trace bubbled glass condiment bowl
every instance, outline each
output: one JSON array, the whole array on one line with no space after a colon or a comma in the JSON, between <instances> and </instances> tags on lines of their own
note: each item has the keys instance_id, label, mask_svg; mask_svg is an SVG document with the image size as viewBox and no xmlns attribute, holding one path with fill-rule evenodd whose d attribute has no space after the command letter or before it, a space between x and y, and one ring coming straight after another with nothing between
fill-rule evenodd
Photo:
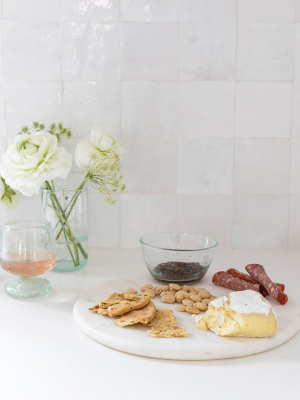
<instances>
[{"instance_id":1,"label":"bubbled glass condiment bowl","mask_svg":"<svg viewBox=\"0 0 300 400\"><path fill-rule=\"evenodd\" d=\"M145 263L152 277L164 283L193 284L202 279L207 272L213 260L218 243L216 239L211 237L188 233L170 233L164 232L162 233L155 233L146 235L140 238L140 243Z\"/></svg>"}]
</instances>

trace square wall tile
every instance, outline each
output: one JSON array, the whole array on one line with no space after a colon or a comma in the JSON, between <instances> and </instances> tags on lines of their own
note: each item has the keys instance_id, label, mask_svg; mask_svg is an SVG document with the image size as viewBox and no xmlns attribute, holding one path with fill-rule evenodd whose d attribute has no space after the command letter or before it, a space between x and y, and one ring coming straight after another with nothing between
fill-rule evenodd
<instances>
[{"instance_id":1,"label":"square wall tile","mask_svg":"<svg viewBox=\"0 0 300 400\"><path fill-rule=\"evenodd\" d=\"M234 193L247 194L247 193L256 194L287 194L289 191L289 165L290 145L289 140L281 139L283 140L275 139L271 140L265 139L240 139L236 140L235 151L234 178Z\"/></svg>"},{"instance_id":2,"label":"square wall tile","mask_svg":"<svg viewBox=\"0 0 300 400\"><path fill-rule=\"evenodd\" d=\"M233 201L232 196L228 195L178 195L177 204L177 230L180 232L192 232L207 236L215 237L218 241L220 247L231 247L232 221L232 215Z\"/></svg>"},{"instance_id":3,"label":"square wall tile","mask_svg":"<svg viewBox=\"0 0 300 400\"><path fill-rule=\"evenodd\" d=\"M121 247L139 247L139 239L144 235L157 232L170 232L175 231L176 207L176 195L127 195L123 194L121 197Z\"/></svg>"},{"instance_id":4,"label":"square wall tile","mask_svg":"<svg viewBox=\"0 0 300 400\"><path fill-rule=\"evenodd\" d=\"M175 140L157 140L129 139L123 141L127 153L124 157L122 163L122 169L124 177L124 182L126 186L126 194L169 194L176 193L177 175L177 144Z\"/></svg>"},{"instance_id":5,"label":"square wall tile","mask_svg":"<svg viewBox=\"0 0 300 400\"><path fill-rule=\"evenodd\" d=\"M295 0L239 0L238 7L238 22L295 22Z\"/></svg>"},{"instance_id":6,"label":"square wall tile","mask_svg":"<svg viewBox=\"0 0 300 400\"><path fill-rule=\"evenodd\" d=\"M100 127L119 138L120 132L120 86L119 82L99 82L91 81L87 82L65 81L63 92L63 118L66 125L72 127L76 135L80 137L87 137L91 132L92 126Z\"/></svg>"},{"instance_id":7,"label":"square wall tile","mask_svg":"<svg viewBox=\"0 0 300 400\"><path fill-rule=\"evenodd\" d=\"M296 6L296 16L295 20L296 22L300 22L300 0L295 0Z\"/></svg>"},{"instance_id":8,"label":"square wall tile","mask_svg":"<svg viewBox=\"0 0 300 400\"><path fill-rule=\"evenodd\" d=\"M43 1L39 0L2 0L3 19L8 20L19 20L60 21L60 0Z\"/></svg>"},{"instance_id":9,"label":"square wall tile","mask_svg":"<svg viewBox=\"0 0 300 400\"><path fill-rule=\"evenodd\" d=\"M155 138L177 138L177 98L178 86L177 82L122 82L121 104L122 114L122 136L148 137Z\"/></svg>"},{"instance_id":10,"label":"square wall tile","mask_svg":"<svg viewBox=\"0 0 300 400\"><path fill-rule=\"evenodd\" d=\"M71 170L73 173L76 172L78 173L83 172L84 174L84 171L78 167L75 161L74 154L77 146L79 142L83 140L84 139L78 138L77 138L73 136L71 139L63 139L61 143L61 146L65 147L67 151L73 155L72 167ZM78 185L83 181L83 177L81 181L81 182L78 183Z\"/></svg>"},{"instance_id":11,"label":"square wall tile","mask_svg":"<svg viewBox=\"0 0 300 400\"><path fill-rule=\"evenodd\" d=\"M253 196L234 196L234 203L233 228L233 248L283 248L287 247L288 230L289 200L288 196L251 195Z\"/></svg>"},{"instance_id":12,"label":"square wall tile","mask_svg":"<svg viewBox=\"0 0 300 400\"><path fill-rule=\"evenodd\" d=\"M179 78L183 80L235 80L235 61L236 39L236 27L235 23L194 24L188 23L181 23L179 27Z\"/></svg>"},{"instance_id":13,"label":"square wall tile","mask_svg":"<svg viewBox=\"0 0 300 400\"><path fill-rule=\"evenodd\" d=\"M96 0L61 0L61 12L62 20L71 21L118 21L119 17L119 0L106 0L102 1Z\"/></svg>"},{"instance_id":14,"label":"square wall tile","mask_svg":"<svg viewBox=\"0 0 300 400\"><path fill-rule=\"evenodd\" d=\"M177 23L121 23L121 78L124 80L177 80Z\"/></svg>"},{"instance_id":15,"label":"square wall tile","mask_svg":"<svg viewBox=\"0 0 300 400\"><path fill-rule=\"evenodd\" d=\"M150 0L152 1L144 0L120 0L120 5L121 21L133 21L156 22L173 22L177 21L177 0Z\"/></svg>"},{"instance_id":16,"label":"square wall tile","mask_svg":"<svg viewBox=\"0 0 300 400\"><path fill-rule=\"evenodd\" d=\"M293 104L292 109L293 107L292 114L292 137L296 138L300 138L300 81L294 81L293 84Z\"/></svg>"},{"instance_id":17,"label":"square wall tile","mask_svg":"<svg viewBox=\"0 0 300 400\"><path fill-rule=\"evenodd\" d=\"M277 81L282 80L284 81L291 80L293 75L293 59L294 25L287 23L247 23L238 25L237 50L237 80L258 80Z\"/></svg>"},{"instance_id":18,"label":"square wall tile","mask_svg":"<svg viewBox=\"0 0 300 400\"><path fill-rule=\"evenodd\" d=\"M4 96L4 81L2 80L0 80L0 137L5 136L6 136L6 130L5 115Z\"/></svg>"},{"instance_id":19,"label":"square wall tile","mask_svg":"<svg viewBox=\"0 0 300 400\"><path fill-rule=\"evenodd\" d=\"M292 82L239 82L237 86L236 111L236 137L249 138L289 138L291 134L291 120Z\"/></svg>"},{"instance_id":20,"label":"square wall tile","mask_svg":"<svg viewBox=\"0 0 300 400\"><path fill-rule=\"evenodd\" d=\"M62 121L62 98L61 81L35 81L27 82L5 81L6 116L7 134L11 141L19 131L23 125L31 125L34 120L44 124L48 127L51 123L55 122L56 123Z\"/></svg>"},{"instance_id":21,"label":"square wall tile","mask_svg":"<svg viewBox=\"0 0 300 400\"><path fill-rule=\"evenodd\" d=\"M289 244L288 244L290 248L300 248L300 231L299 227L300 225L300 196L291 196L290 199L290 210L289 231Z\"/></svg>"},{"instance_id":22,"label":"square wall tile","mask_svg":"<svg viewBox=\"0 0 300 400\"><path fill-rule=\"evenodd\" d=\"M60 23L56 22L14 22L5 21L3 25L4 74L6 79L13 80L57 80L61 79L61 55L60 42L61 38Z\"/></svg>"},{"instance_id":23,"label":"square wall tile","mask_svg":"<svg viewBox=\"0 0 300 400\"><path fill-rule=\"evenodd\" d=\"M40 220L42 217L42 208L41 195L34 194L33 196L29 197L19 194L19 206L14 210L8 213L9 221L26 220Z\"/></svg>"},{"instance_id":24,"label":"square wall tile","mask_svg":"<svg viewBox=\"0 0 300 400\"><path fill-rule=\"evenodd\" d=\"M294 48L295 67L294 78L296 81L300 81L300 24L296 22L295 27L295 50Z\"/></svg>"},{"instance_id":25,"label":"square wall tile","mask_svg":"<svg viewBox=\"0 0 300 400\"><path fill-rule=\"evenodd\" d=\"M211 1L203 0L178 0L178 17L180 22L192 22L196 23L201 22L205 23L216 22L236 22L236 12L237 0L215 0Z\"/></svg>"},{"instance_id":26,"label":"square wall tile","mask_svg":"<svg viewBox=\"0 0 300 400\"><path fill-rule=\"evenodd\" d=\"M180 139L178 142L178 193L183 194L232 194L233 174L233 140L229 139Z\"/></svg>"},{"instance_id":27,"label":"square wall tile","mask_svg":"<svg viewBox=\"0 0 300 400\"><path fill-rule=\"evenodd\" d=\"M3 67L3 48L2 44L3 42L2 27L2 23L0 20L0 80L2 80L4 76ZM1 4L0 2L0 6L1 8Z\"/></svg>"},{"instance_id":28,"label":"square wall tile","mask_svg":"<svg viewBox=\"0 0 300 400\"><path fill-rule=\"evenodd\" d=\"M290 169L291 173L290 184L290 193L293 194L300 194L300 139L292 139L291 142L291 164ZM300 231L300 227L299 225L299 229ZM300 213L300 208L299 211Z\"/></svg>"},{"instance_id":29,"label":"square wall tile","mask_svg":"<svg viewBox=\"0 0 300 400\"><path fill-rule=\"evenodd\" d=\"M186 82L179 82L179 136L185 138L230 138L234 137L234 118L235 96L235 82Z\"/></svg>"},{"instance_id":30,"label":"square wall tile","mask_svg":"<svg viewBox=\"0 0 300 400\"><path fill-rule=\"evenodd\" d=\"M4 137L0 137L0 161L3 154L4 153L6 152L6 147L7 149L6 142L6 138Z\"/></svg>"},{"instance_id":31,"label":"square wall tile","mask_svg":"<svg viewBox=\"0 0 300 400\"><path fill-rule=\"evenodd\" d=\"M92 22L64 22L62 25L62 41L63 45L62 49L63 79L68 80L119 80L119 60L120 54L119 31L119 25L115 24Z\"/></svg>"},{"instance_id":32,"label":"square wall tile","mask_svg":"<svg viewBox=\"0 0 300 400\"><path fill-rule=\"evenodd\" d=\"M117 196L118 199L116 204L110 205L103 203L103 196L99 194L88 194L89 227L89 239L88 237L89 247L105 248L115 247L119 247L119 234L120 202L120 196Z\"/></svg>"}]
</instances>

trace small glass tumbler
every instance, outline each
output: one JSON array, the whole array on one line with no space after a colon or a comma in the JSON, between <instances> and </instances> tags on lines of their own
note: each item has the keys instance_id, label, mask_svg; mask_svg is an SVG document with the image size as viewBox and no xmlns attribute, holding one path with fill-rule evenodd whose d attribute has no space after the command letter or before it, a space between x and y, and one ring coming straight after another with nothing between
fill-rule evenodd
<instances>
[{"instance_id":1,"label":"small glass tumbler","mask_svg":"<svg viewBox=\"0 0 300 400\"><path fill-rule=\"evenodd\" d=\"M0 263L3 269L20 277L8 282L5 287L6 293L10 296L17 299L27 299L41 297L49 293L52 287L51 282L44 278L36 276L46 273L54 267L56 260L56 249L54 240L52 227L50 223L46 221L17 221L7 223L4 228L0 252Z\"/></svg>"}]
</instances>

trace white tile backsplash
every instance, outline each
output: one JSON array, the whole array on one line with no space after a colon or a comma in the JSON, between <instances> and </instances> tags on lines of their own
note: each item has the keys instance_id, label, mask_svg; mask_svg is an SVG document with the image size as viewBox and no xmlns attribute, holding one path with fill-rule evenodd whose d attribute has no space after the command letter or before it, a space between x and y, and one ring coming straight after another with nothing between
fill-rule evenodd
<instances>
[{"instance_id":1,"label":"white tile backsplash","mask_svg":"<svg viewBox=\"0 0 300 400\"><path fill-rule=\"evenodd\" d=\"M237 0L215 0L211 1L203 0L178 0L178 18L180 22L204 23L217 22L236 22L236 16Z\"/></svg>"},{"instance_id":2,"label":"white tile backsplash","mask_svg":"<svg viewBox=\"0 0 300 400\"><path fill-rule=\"evenodd\" d=\"M122 119L121 123L122 131L122 137L137 137L160 138L177 138L177 100L178 87L177 82L122 82L121 91L121 99Z\"/></svg>"},{"instance_id":3,"label":"white tile backsplash","mask_svg":"<svg viewBox=\"0 0 300 400\"><path fill-rule=\"evenodd\" d=\"M290 144L289 140L281 139L276 140L260 139L255 140L247 139L236 140L235 153L234 176L234 193L239 194L289 194L289 170Z\"/></svg>"},{"instance_id":4,"label":"white tile backsplash","mask_svg":"<svg viewBox=\"0 0 300 400\"><path fill-rule=\"evenodd\" d=\"M72 127L76 136L82 137L86 137L90 134L92 126L100 126L118 138L120 135L120 86L119 82L108 82L90 81L86 82L80 81L65 81L63 89L63 119L67 126Z\"/></svg>"},{"instance_id":5,"label":"white tile backsplash","mask_svg":"<svg viewBox=\"0 0 300 400\"><path fill-rule=\"evenodd\" d=\"M117 199L117 203L112 205L108 205L103 202L103 196L99 194L90 194L89 192L88 196L89 218L89 247L119 247L120 243L120 226L119 222L120 216L120 196L116 196Z\"/></svg>"},{"instance_id":6,"label":"white tile backsplash","mask_svg":"<svg viewBox=\"0 0 300 400\"><path fill-rule=\"evenodd\" d=\"M238 0L238 22L267 22L271 23L276 22L295 22L295 0Z\"/></svg>"},{"instance_id":7,"label":"white tile backsplash","mask_svg":"<svg viewBox=\"0 0 300 400\"><path fill-rule=\"evenodd\" d=\"M69 21L109 21L111 22L118 21L119 17L119 0L61 0L61 16L62 20Z\"/></svg>"},{"instance_id":8,"label":"white tile backsplash","mask_svg":"<svg viewBox=\"0 0 300 400\"><path fill-rule=\"evenodd\" d=\"M233 248L283 248L287 246L289 209L289 197L277 195L250 195L248 196L234 196L234 203L233 228Z\"/></svg>"},{"instance_id":9,"label":"white tile backsplash","mask_svg":"<svg viewBox=\"0 0 300 400\"><path fill-rule=\"evenodd\" d=\"M179 82L179 110L178 114L179 122L179 137L188 138L232 138L234 134L235 90L235 82L186 82Z\"/></svg>"},{"instance_id":10,"label":"white tile backsplash","mask_svg":"<svg viewBox=\"0 0 300 400\"><path fill-rule=\"evenodd\" d=\"M4 76L3 75L4 71L3 70L3 42L2 27L3 25L1 20L0 23L0 80L2 80ZM1 3L0 5L1 7Z\"/></svg>"},{"instance_id":11,"label":"white tile backsplash","mask_svg":"<svg viewBox=\"0 0 300 400\"><path fill-rule=\"evenodd\" d=\"M6 129L5 112L4 91L4 81L0 79L0 137L5 136L6 136Z\"/></svg>"},{"instance_id":12,"label":"white tile backsplash","mask_svg":"<svg viewBox=\"0 0 300 400\"><path fill-rule=\"evenodd\" d=\"M227 195L179 195L177 202L177 228L179 232L191 232L203 235L207 235L217 238L220 247L224 248L231 247L232 225L233 196Z\"/></svg>"},{"instance_id":13,"label":"white tile backsplash","mask_svg":"<svg viewBox=\"0 0 300 400\"><path fill-rule=\"evenodd\" d=\"M290 175L291 173L290 180L290 193L293 195L297 194L300 195L300 139L292 139L291 142L291 158Z\"/></svg>"},{"instance_id":14,"label":"white tile backsplash","mask_svg":"<svg viewBox=\"0 0 300 400\"><path fill-rule=\"evenodd\" d=\"M177 80L177 23L124 23L120 25L121 31L121 80L143 80L147 81L170 80Z\"/></svg>"},{"instance_id":15,"label":"white tile backsplash","mask_svg":"<svg viewBox=\"0 0 300 400\"><path fill-rule=\"evenodd\" d=\"M237 29L237 80L242 81L291 81L293 76L294 30L294 25L290 23L239 23Z\"/></svg>"},{"instance_id":16,"label":"white tile backsplash","mask_svg":"<svg viewBox=\"0 0 300 400\"><path fill-rule=\"evenodd\" d=\"M184 80L235 80L236 36L236 25L233 23L211 23L207 24L201 23L180 23L179 28L179 79Z\"/></svg>"},{"instance_id":17,"label":"white tile backsplash","mask_svg":"<svg viewBox=\"0 0 300 400\"><path fill-rule=\"evenodd\" d=\"M123 167L124 182L126 185L126 193L131 194L176 194L177 177L176 175L177 167L177 142L174 140L148 140L132 138L128 138L122 141L128 153L123 161Z\"/></svg>"},{"instance_id":18,"label":"white tile backsplash","mask_svg":"<svg viewBox=\"0 0 300 400\"><path fill-rule=\"evenodd\" d=\"M28 21L24 22L16 21L3 21L3 42L4 64L4 78L10 80L54 80L61 79L61 40L60 23L56 22L44 22Z\"/></svg>"},{"instance_id":19,"label":"white tile backsplash","mask_svg":"<svg viewBox=\"0 0 300 400\"><path fill-rule=\"evenodd\" d=\"M45 124L48 126L54 122L58 122L62 120L62 90L60 81L38 81L28 82L24 81L20 82L16 81L5 81L5 88L6 118L7 135L11 142L20 129L24 125L31 125L34 120Z\"/></svg>"},{"instance_id":20,"label":"white tile backsplash","mask_svg":"<svg viewBox=\"0 0 300 400\"><path fill-rule=\"evenodd\" d=\"M294 78L296 81L300 81L300 24L296 22L295 27L295 42L294 53L295 65Z\"/></svg>"},{"instance_id":21,"label":"white tile backsplash","mask_svg":"<svg viewBox=\"0 0 300 400\"><path fill-rule=\"evenodd\" d=\"M295 138L300 138L300 111L299 113L300 107L300 81L294 81L293 86L293 96L292 117L292 137Z\"/></svg>"},{"instance_id":22,"label":"white tile backsplash","mask_svg":"<svg viewBox=\"0 0 300 400\"><path fill-rule=\"evenodd\" d=\"M177 0L150 0L152 1L144 0L120 0L120 21L155 22L177 22Z\"/></svg>"},{"instance_id":23,"label":"white tile backsplash","mask_svg":"<svg viewBox=\"0 0 300 400\"><path fill-rule=\"evenodd\" d=\"M300 228L299 230L300 222L300 215L299 211L300 207L300 196L291 196L290 199L290 209L289 230L289 247L292 248L300 248Z\"/></svg>"},{"instance_id":24,"label":"white tile backsplash","mask_svg":"<svg viewBox=\"0 0 300 400\"><path fill-rule=\"evenodd\" d=\"M119 34L119 28L118 24L112 23L86 22L62 22L62 67L64 80L119 80L119 55L120 51Z\"/></svg>"},{"instance_id":25,"label":"white tile backsplash","mask_svg":"<svg viewBox=\"0 0 300 400\"><path fill-rule=\"evenodd\" d=\"M289 138L291 135L291 120L292 86L292 82L237 82L236 105L236 137L245 138Z\"/></svg>"},{"instance_id":26,"label":"white tile backsplash","mask_svg":"<svg viewBox=\"0 0 300 400\"><path fill-rule=\"evenodd\" d=\"M27 20L50 21L60 21L61 16L60 11L60 0L43 1L41 0L2 0L3 19L8 20Z\"/></svg>"},{"instance_id":27,"label":"white tile backsplash","mask_svg":"<svg viewBox=\"0 0 300 400\"><path fill-rule=\"evenodd\" d=\"M62 121L75 132L73 140L62 144L73 153L78 142L89 135L93 126L99 126L123 141L127 151L121 164L126 188L124 194L117 196L117 205L110 206L103 203L103 196L88 184L89 214L89 246L94 247L138 247L140 235L159 231L189 231L217 237L221 247L300 248L300 0L53 0L48 2L35 0L0 0L0 158L22 125L37 120L46 124ZM11 219L39 217L41 209L39 195L29 199L21 195L20 206L15 212L0 214L0 225ZM80 185L85 175L74 162L67 180L57 179L56 185Z\"/></svg>"},{"instance_id":28,"label":"white tile backsplash","mask_svg":"<svg viewBox=\"0 0 300 400\"><path fill-rule=\"evenodd\" d=\"M233 152L234 142L230 139L180 139L178 142L178 193L183 194L232 194L233 170Z\"/></svg>"},{"instance_id":29,"label":"white tile backsplash","mask_svg":"<svg viewBox=\"0 0 300 400\"><path fill-rule=\"evenodd\" d=\"M176 195L125 195L121 195L121 247L139 247L139 241L140 237L146 234L157 232L171 232L175 231L176 199Z\"/></svg>"}]
</instances>

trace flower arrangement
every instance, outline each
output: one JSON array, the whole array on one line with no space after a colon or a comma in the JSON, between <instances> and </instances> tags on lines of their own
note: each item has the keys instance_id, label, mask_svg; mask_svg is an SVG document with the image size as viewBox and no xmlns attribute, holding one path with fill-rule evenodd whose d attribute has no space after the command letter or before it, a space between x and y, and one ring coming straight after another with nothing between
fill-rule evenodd
<instances>
[{"instance_id":1,"label":"flower arrangement","mask_svg":"<svg viewBox=\"0 0 300 400\"><path fill-rule=\"evenodd\" d=\"M12 144L2 156L0 167L0 206L2 210L10 210L17 206L19 193L28 196L39 193L42 188L55 192L55 179L60 178L66 179L71 169L72 163L72 155L64 147L59 145L63 138L71 139L72 131L61 123L51 125L47 130L44 124L33 122L32 127L23 126ZM120 157L126 152L121 142L101 129L92 129L90 136L78 143L75 152L75 161L79 168L85 172L85 177L76 190L65 209L62 208L55 194L50 195L51 206L55 213L60 227L56 240L63 236L67 242L72 244L72 248L67 245L75 267L79 265L78 250L84 257L88 257L80 243L76 243L72 230L68 222L69 217L81 191L89 180L98 193L104 194L104 200L108 205L116 202L112 195L118 191L123 192L125 188L122 179Z\"/></svg>"}]
</instances>

